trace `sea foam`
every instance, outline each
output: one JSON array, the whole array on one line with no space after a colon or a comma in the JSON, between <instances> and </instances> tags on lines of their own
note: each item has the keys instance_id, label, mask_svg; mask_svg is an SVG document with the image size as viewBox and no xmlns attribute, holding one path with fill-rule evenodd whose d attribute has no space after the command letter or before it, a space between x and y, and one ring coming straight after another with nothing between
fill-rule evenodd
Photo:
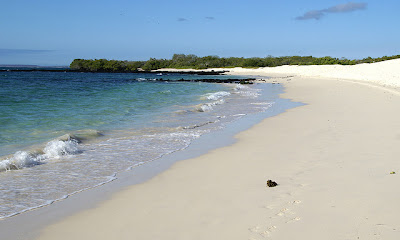
<instances>
[{"instance_id":1,"label":"sea foam","mask_svg":"<svg viewBox=\"0 0 400 240\"><path fill-rule=\"evenodd\" d=\"M213 102L196 105L196 111L201 112L206 112L211 111L213 110L213 106L220 105L225 103L225 101L223 98L223 97L231 95L231 93L224 91L218 91L220 92L209 93L202 96L202 99L213 100L215 101Z\"/></svg>"},{"instance_id":2,"label":"sea foam","mask_svg":"<svg viewBox=\"0 0 400 240\"><path fill-rule=\"evenodd\" d=\"M45 159L53 158L57 158L57 159L64 155L71 155L75 154L79 152L78 144L76 140L72 139L66 141L54 140L49 142L44 149L44 154L41 156L46 158Z\"/></svg>"},{"instance_id":3,"label":"sea foam","mask_svg":"<svg viewBox=\"0 0 400 240\"><path fill-rule=\"evenodd\" d=\"M71 155L79 153L79 149L77 140L70 139L65 141L59 140L55 140L48 142L42 151L36 152L20 151L16 152L13 156L4 160L0 161L0 172L5 171L14 170L18 170L24 168L42 164L52 159L58 159L65 155Z\"/></svg>"},{"instance_id":4,"label":"sea foam","mask_svg":"<svg viewBox=\"0 0 400 240\"><path fill-rule=\"evenodd\" d=\"M230 93L225 91L220 91L218 92L207 94L206 93L205 98L209 100L218 100L226 96L230 95Z\"/></svg>"},{"instance_id":5,"label":"sea foam","mask_svg":"<svg viewBox=\"0 0 400 240\"><path fill-rule=\"evenodd\" d=\"M254 99L261 95L259 92L260 91L259 89L251 88L247 86L239 84L237 84L234 89L234 93L239 94L247 98L252 98Z\"/></svg>"},{"instance_id":6,"label":"sea foam","mask_svg":"<svg viewBox=\"0 0 400 240\"><path fill-rule=\"evenodd\" d=\"M220 100L214 102L203 104L197 105L196 107L196 111L201 112L207 112L213 110L213 106L220 105L224 103L225 103L224 99L220 99Z\"/></svg>"}]
</instances>

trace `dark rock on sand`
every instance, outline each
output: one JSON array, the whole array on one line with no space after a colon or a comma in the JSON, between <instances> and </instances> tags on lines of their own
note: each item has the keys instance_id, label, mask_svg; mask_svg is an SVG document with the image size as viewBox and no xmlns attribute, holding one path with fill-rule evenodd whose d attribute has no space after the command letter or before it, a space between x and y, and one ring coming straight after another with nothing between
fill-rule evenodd
<instances>
[{"instance_id":1,"label":"dark rock on sand","mask_svg":"<svg viewBox=\"0 0 400 240\"><path fill-rule=\"evenodd\" d=\"M274 187L278 185L277 183L271 180L268 180L267 182L267 186L270 187Z\"/></svg>"}]
</instances>

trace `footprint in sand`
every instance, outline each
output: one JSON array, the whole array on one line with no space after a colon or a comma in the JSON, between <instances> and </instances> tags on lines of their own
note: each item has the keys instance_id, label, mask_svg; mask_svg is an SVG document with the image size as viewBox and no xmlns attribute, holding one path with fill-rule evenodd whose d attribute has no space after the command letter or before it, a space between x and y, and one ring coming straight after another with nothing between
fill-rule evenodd
<instances>
[{"instance_id":1,"label":"footprint in sand","mask_svg":"<svg viewBox=\"0 0 400 240\"><path fill-rule=\"evenodd\" d=\"M265 205L267 206L263 206L263 208L270 210L276 209L275 208L275 206Z\"/></svg>"},{"instance_id":2,"label":"footprint in sand","mask_svg":"<svg viewBox=\"0 0 400 240\"><path fill-rule=\"evenodd\" d=\"M290 202L289 203L289 204L296 205L300 204L302 202L299 200L295 200Z\"/></svg>"},{"instance_id":3,"label":"footprint in sand","mask_svg":"<svg viewBox=\"0 0 400 240\"><path fill-rule=\"evenodd\" d=\"M290 220L285 223L288 223L293 222L301 220L301 218L300 217L296 217L292 219L290 219Z\"/></svg>"},{"instance_id":4,"label":"footprint in sand","mask_svg":"<svg viewBox=\"0 0 400 240\"><path fill-rule=\"evenodd\" d=\"M264 208L268 210L272 210L272 211L269 216L269 221L274 224L288 223L298 221L300 220L300 217L292 217L294 216L291 216L296 214L297 213L290 208L294 208L303 202L300 200L292 200L283 204L275 204L265 205L261 207ZM277 230L277 226L276 225L272 225L266 228L259 225L247 229L251 232L259 235L263 237L264 238L270 238L273 232ZM278 213L273 212L277 210L280 209Z\"/></svg>"},{"instance_id":5,"label":"footprint in sand","mask_svg":"<svg viewBox=\"0 0 400 240\"><path fill-rule=\"evenodd\" d=\"M262 232L263 233L260 233L261 236L265 238L270 237L271 233L277 229L277 227L275 226L269 226L267 230Z\"/></svg>"},{"instance_id":6,"label":"footprint in sand","mask_svg":"<svg viewBox=\"0 0 400 240\"><path fill-rule=\"evenodd\" d=\"M255 233L259 235L264 238L270 237L271 233L275 231L277 228L278 227L273 225L266 228L262 228L258 225L248 229L250 232Z\"/></svg>"},{"instance_id":7,"label":"footprint in sand","mask_svg":"<svg viewBox=\"0 0 400 240\"><path fill-rule=\"evenodd\" d=\"M283 216L288 213L293 213L289 210L291 209L286 208L282 208L284 209L281 209L279 213L275 214L278 216Z\"/></svg>"},{"instance_id":8,"label":"footprint in sand","mask_svg":"<svg viewBox=\"0 0 400 240\"><path fill-rule=\"evenodd\" d=\"M253 227L248 229L249 231L255 233L259 233L261 230L260 226L255 226Z\"/></svg>"}]
</instances>

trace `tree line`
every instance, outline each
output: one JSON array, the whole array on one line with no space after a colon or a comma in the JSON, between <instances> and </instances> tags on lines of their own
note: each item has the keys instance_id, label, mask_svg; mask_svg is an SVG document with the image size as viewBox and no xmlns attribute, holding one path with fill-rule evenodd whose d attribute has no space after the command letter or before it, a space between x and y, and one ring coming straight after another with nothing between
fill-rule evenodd
<instances>
[{"instance_id":1,"label":"tree line","mask_svg":"<svg viewBox=\"0 0 400 240\"><path fill-rule=\"evenodd\" d=\"M335 64L344 65L353 65L363 63L371 63L400 58L400 55L388 56L377 58L368 57L363 59L355 60L351 60L344 58L323 57L301 56L294 56L274 57L270 56L262 58L257 57L249 58L230 57L226 58L215 56L209 56L201 57L191 54L187 55L183 54L174 54L172 59L159 59L151 58L146 61L124 61L100 59L75 59L70 65L70 69L75 71L92 72L129 72L148 71L163 68L173 68L180 69L191 68L195 69L218 68L245 67L243 68L273 67L287 65L331 65Z\"/></svg>"}]
</instances>

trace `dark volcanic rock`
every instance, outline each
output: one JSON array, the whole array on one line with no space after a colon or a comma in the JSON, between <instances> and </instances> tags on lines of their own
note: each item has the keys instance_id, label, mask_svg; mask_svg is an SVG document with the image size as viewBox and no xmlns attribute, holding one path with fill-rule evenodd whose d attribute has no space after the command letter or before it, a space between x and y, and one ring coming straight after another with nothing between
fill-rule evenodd
<instances>
[{"instance_id":1,"label":"dark volcanic rock","mask_svg":"<svg viewBox=\"0 0 400 240\"><path fill-rule=\"evenodd\" d=\"M228 79L184 79L182 78L178 80L165 80L161 78L162 79L156 79L156 81L169 81L174 82L172 81L185 82L200 82L219 83L232 83L249 84L253 84L256 79L255 78L241 79L230 78Z\"/></svg>"},{"instance_id":2,"label":"dark volcanic rock","mask_svg":"<svg viewBox=\"0 0 400 240\"><path fill-rule=\"evenodd\" d=\"M270 187L274 187L278 185L277 183L271 180L268 180L267 182L267 186Z\"/></svg>"},{"instance_id":3,"label":"dark volcanic rock","mask_svg":"<svg viewBox=\"0 0 400 240\"><path fill-rule=\"evenodd\" d=\"M164 73L169 74L167 73L178 74L195 75L220 75L226 72L230 72L225 70L217 71L213 71L215 70L209 71L164 71L158 70L156 71L151 71L149 72L156 73Z\"/></svg>"}]
</instances>

